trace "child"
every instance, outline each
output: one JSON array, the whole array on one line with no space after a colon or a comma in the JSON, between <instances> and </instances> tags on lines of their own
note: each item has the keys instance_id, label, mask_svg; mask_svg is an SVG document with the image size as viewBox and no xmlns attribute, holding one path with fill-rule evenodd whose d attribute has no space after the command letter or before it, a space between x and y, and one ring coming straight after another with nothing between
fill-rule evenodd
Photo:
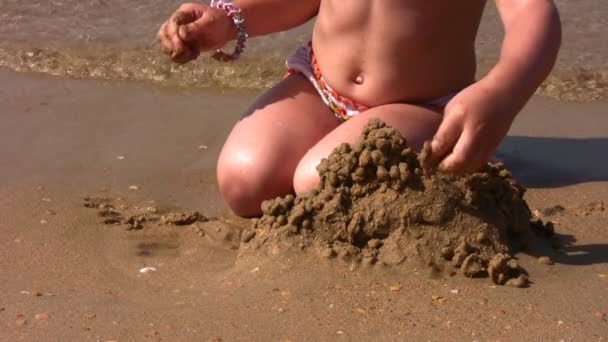
<instances>
[{"instance_id":1,"label":"child","mask_svg":"<svg viewBox=\"0 0 608 342\"><path fill-rule=\"evenodd\" d=\"M287 61L289 75L260 97L236 124L227 140L219 157L217 172L220 191L235 213L244 216L259 215L261 201L291 192L302 193L314 188L319 180L315 166L341 142L354 143L364 125L374 116L399 130L413 148L420 148L423 142L430 139L435 162L444 172L462 173L474 171L486 163L508 131L515 117L553 67L561 40L561 26L556 8L551 0L495 0L504 27L505 35L498 63L480 80L474 80L476 65L474 44L485 0L451 1L421 0L236 0L231 4L215 0L212 7L201 4L184 4L161 28L158 35L161 50L170 55L175 62L184 63L195 58L202 52L213 51L238 38L237 55L241 52L246 35L257 36L290 29L316 17L311 44L301 47ZM218 59L229 60L236 56L219 53Z\"/></svg>"}]
</instances>

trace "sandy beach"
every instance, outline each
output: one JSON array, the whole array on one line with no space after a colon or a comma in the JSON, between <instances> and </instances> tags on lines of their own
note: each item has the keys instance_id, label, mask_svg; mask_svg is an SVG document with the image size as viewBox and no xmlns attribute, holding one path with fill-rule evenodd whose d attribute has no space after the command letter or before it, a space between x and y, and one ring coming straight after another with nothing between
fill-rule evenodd
<instances>
[{"instance_id":1,"label":"sandy beach","mask_svg":"<svg viewBox=\"0 0 608 342\"><path fill-rule=\"evenodd\" d=\"M525 198L534 212L554 223L561 248L540 247L515 255L530 274L531 286L523 289L493 285L487 278L475 279L430 273L427 267L395 268L365 268L336 260L321 260L307 256L287 259L237 259L238 233L250 223L230 214L216 189L214 172L217 155L229 129L256 94L175 89L117 81L75 80L0 71L0 178L0 243L0 341L217 341L394 340L439 341L600 341L608 338L608 210L608 163L604 158L608 145L608 102L576 104L535 97L520 115L497 155L528 189ZM121 225L103 225L94 211L83 206L85 197L107 197L133 205L171 210L196 210L213 220L189 225L127 230ZM539 264L538 256L550 256L555 265Z\"/></svg>"},{"instance_id":2,"label":"sandy beach","mask_svg":"<svg viewBox=\"0 0 608 342\"><path fill-rule=\"evenodd\" d=\"M525 249L513 249L517 262L529 275L529 286L522 288L497 285L488 277L467 278L456 271L409 259L397 268L383 261L365 264L341 256L322 258L305 241L303 221L297 234L265 244L263 233L278 235L274 222L287 221L287 214L266 215L252 237L252 221L232 215L218 192L215 174L217 156L232 126L257 96L283 76L285 57L310 39L313 20L293 30L251 40L242 61L222 64L205 56L183 67L171 63L159 52L154 37L159 26L182 1L139 0L29 1L5 0L0 5L0 221L0 341L494 341L605 341L608 336L608 93L607 2L597 0L555 1L562 18L563 44L554 70L520 114L494 157L504 163L514 178L527 188L523 197L535 219L553 223L555 236L534 239ZM476 42L479 77L497 61L504 30L493 2L488 2ZM281 242L300 242L297 253L272 255ZM373 250L367 235L357 252ZM250 242L259 243L267 253L257 253ZM460 224L467 232L482 227ZM140 221L146 214L157 221ZM393 186L402 173L391 179Z\"/></svg>"}]
</instances>

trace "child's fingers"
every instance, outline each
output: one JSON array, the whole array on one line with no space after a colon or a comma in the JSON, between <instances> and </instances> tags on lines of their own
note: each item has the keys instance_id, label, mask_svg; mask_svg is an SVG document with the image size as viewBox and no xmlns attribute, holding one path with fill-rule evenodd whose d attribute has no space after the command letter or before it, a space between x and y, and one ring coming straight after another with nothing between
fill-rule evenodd
<instances>
[{"instance_id":1,"label":"child's fingers","mask_svg":"<svg viewBox=\"0 0 608 342\"><path fill-rule=\"evenodd\" d=\"M198 19L200 20L184 25L179 26L179 35L182 40L188 42L198 43L204 26L203 19Z\"/></svg>"},{"instance_id":2,"label":"child's fingers","mask_svg":"<svg viewBox=\"0 0 608 342\"><path fill-rule=\"evenodd\" d=\"M458 140L451 153L441 162L439 167L442 171L457 174L461 174L476 171L480 166L479 159L479 154L475 147L474 143L476 140L473 134L469 131L465 130Z\"/></svg>"},{"instance_id":3,"label":"child's fingers","mask_svg":"<svg viewBox=\"0 0 608 342\"><path fill-rule=\"evenodd\" d=\"M437 165L443 158L451 152L462 132L462 123L460 122L458 117L449 115L444 118L431 142L431 148L432 152L430 157L427 159L428 166L433 167Z\"/></svg>"},{"instance_id":4,"label":"child's fingers","mask_svg":"<svg viewBox=\"0 0 608 342\"><path fill-rule=\"evenodd\" d=\"M168 55L171 55L172 51L172 45L170 40L168 36L167 35L167 24L165 21L161 27L157 35L157 39L159 44L160 50L164 53Z\"/></svg>"},{"instance_id":5,"label":"child's fingers","mask_svg":"<svg viewBox=\"0 0 608 342\"><path fill-rule=\"evenodd\" d=\"M180 26L179 33L180 38L190 46L195 46L200 50L207 51L215 48L219 48L222 46L218 46L218 42L213 39L213 37L217 37L217 32L212 30L212 26L214 19L208 15L203 15L195 21Z\"/></svg>"},{"instance_id":6,"label":"child's fingers","mask_svg":"<svg viewBox=\"0 0 608 342\"><path fill-rule=\"evenodd\" d=\"M184 44L180 37L178 32L179 28L179 18L180 12L175 13L168 22L166 32L171 42L172 47L172 51L171 56L174 57L178 56L182 54L184 50Z\"/></svg>"},{"instance_id":7,"label":"child's fingers","mask_svg":"<svg viewBox=\"0 0 608 342\"><path fill-rule=\"evenodd\" d=\"M175 13L173 17L173 21L179 26L185 25L194 22L198 18L196 14L193 12L189 10L180 10Z\"/></svg>"},{"instance_id":8,"label":"child's fingers","mask_svg":"<svg viewBox=\"0 0 608 342\"><path fill-rule=\"evenodd\" d=\"M186 46L185 45L183 52L179 55L176 56L172 58L172 61L179 64L184 64L191 61L195 59L199 56L198 50L196 50L190 47Z\"/></svg>"}]
</instances>

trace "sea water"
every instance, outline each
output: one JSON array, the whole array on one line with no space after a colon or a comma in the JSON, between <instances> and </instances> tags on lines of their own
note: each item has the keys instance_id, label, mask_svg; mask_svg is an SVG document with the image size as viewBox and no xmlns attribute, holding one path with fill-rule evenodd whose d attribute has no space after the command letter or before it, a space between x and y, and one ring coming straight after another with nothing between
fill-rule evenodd
<instances>
[{"instance_id":1,"label":"sea water","mask_svg":"<svg viewBox=\"0 0 608 342\"><path fill-rule=\"evenodd\" d=\"M19 71L45 73L68 77L148 81L168 86L191 87L223 87L249 89L267 88L281 78L285 71L284 60L298 46L310 40L314 20L292 30L249 40L244 58L235 63L220 63L203 56L193 63L183 66L170 63L158 50L155 35L160 25L182 2L174 0L54 0L40 1L0 0L0 66ZM605 42L608 35L608 2L604 0L557 0L564 26L563 43L557 65L551 75L539 89L539 93L564 100L589 101L608 99L608 46ZM487 6L476 42L480 77L493 66L498 57L503 36L503 28L494 5L491 1Z\"/></svg>"}]
</instances>

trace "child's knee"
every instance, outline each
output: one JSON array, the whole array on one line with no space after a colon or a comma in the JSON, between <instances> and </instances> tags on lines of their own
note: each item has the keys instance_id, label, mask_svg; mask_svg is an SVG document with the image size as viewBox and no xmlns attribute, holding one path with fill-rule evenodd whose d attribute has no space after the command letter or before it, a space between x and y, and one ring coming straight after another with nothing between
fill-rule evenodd
<instances>
[{"instance_id":1,"label":"child's knee","mask_svg":"<svg viewBox=\"0 0 608 342\"><path fill-rule=\"evenodd\" d=\"M287 176L283 174L285 170L276 166L274 161L267 155L253 149L242 148L237 151L230 151L222 152L217 165L217 178L219 190L227 203L236 214L242 216L253 216L261 214L261 201L275 197L280 194L291 191L291 175Z\"/></svg>"},{"instance_id":2,"label":"child's knee","mask_svg":"<svg viewBox=\"0 0 608 342\"><path fill-rule=\"evenodd\" d=\"M315 188L318 184L320 180L316 167L317 163L312 163L306 160L302 160L296 169L293 180L293 184L296 194L301 194L309 191Z\"/></svg>"},{"instance_id":3,"label":"child's knee","mask_svg":"<svg viewBox=\"0 0 608 342\"><path fill-rule=\"evenodd\" d=\"M256 173L254 165L242 159L237 158L233 155L221 155L217 165L217 179L219 190L227 204L237 215L244 216L251 216L259 214L261 201L259 198L259 191L260 185L258 184L261 180Z\"/></svg>"}]
</instances>

